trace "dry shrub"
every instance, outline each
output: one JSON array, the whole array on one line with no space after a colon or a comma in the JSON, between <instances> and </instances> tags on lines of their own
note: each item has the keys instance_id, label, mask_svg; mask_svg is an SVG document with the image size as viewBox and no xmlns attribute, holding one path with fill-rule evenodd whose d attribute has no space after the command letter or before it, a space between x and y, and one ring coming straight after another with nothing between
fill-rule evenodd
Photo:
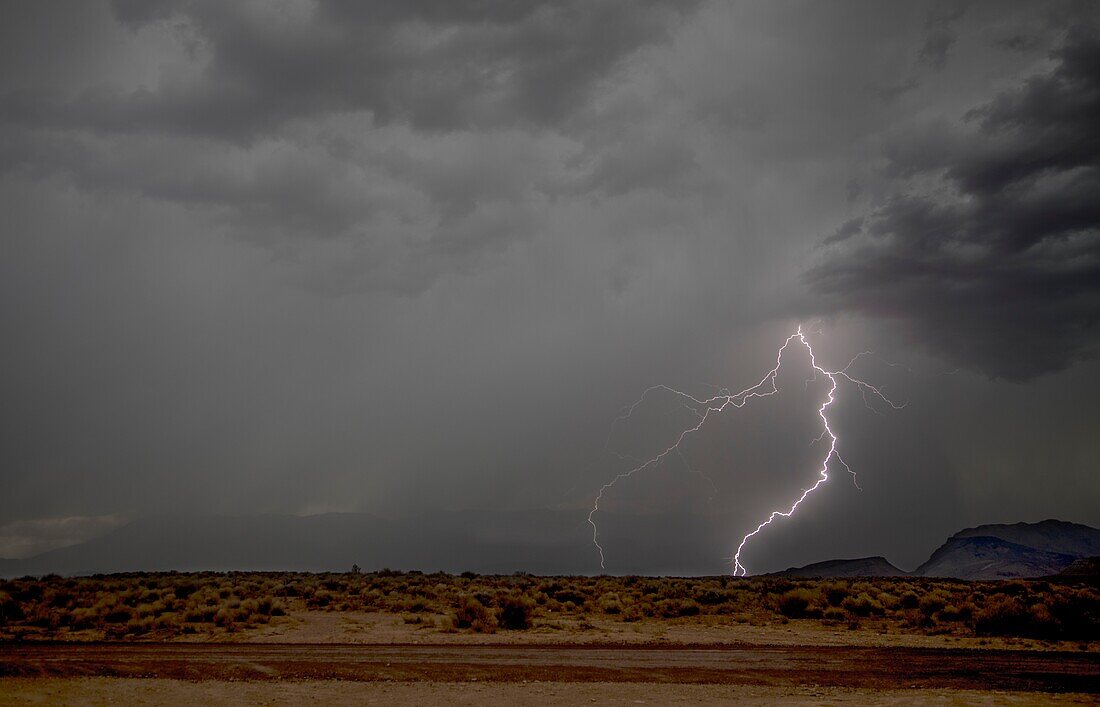
<instances>
[{"instance_id":1,"label":"dry shrub","mask_svg":"<svg viewBox=\"0 0 1100 707\"><path fill-rule=\"evenodd\" d=\"M1025 635L1031 632L1031 611L1013 596L1005 594L999 594L992 597L976 613L974 619L975 632L979 635Z\"/></svg>"},{"instance_id":2,"label":"dry shrub","mask_svg":"<svg viewBox=\"0 0 1100 707\"><path fill-rule=\"evenodd\" d=\"M804 588L796 588L783 593L777 601L777 609L784 616L791 618L803 618L809 615L811 604L818 600L819 594Z\"/></svg>"},{"instance_id":3,"label":"dry shrub","mask_svg":"<svg viewBox=\"0 0 1100 707\"><path fill-rule=\"evenodd\" d=\"M968 620L972 615L974 611L974 605L968 602L960 605L950 604L947 605L935 615L934 620L954 622Z\"/></svg>"},{"instance_id":4,"label":"dry shrub","mask_svg":"<svg viewBox=\"0 0 1100 707\"><path fill-rule=\"evenodd\" d=\"M469 628L480 633L494 633L497 623L491 610L476 598L472 596L466 596L460 602L453 615L455 625L459 628Z\"/></svg>"},{"instance_id":5,"label":"dry shrub","mask_svg":"<svg viewBox=\"0 0 1100 707\"><path fill-rule=\"evenodd\" d=\"M721 604L726 601L727 597L725 592L713 587L703 587L696 591L694 595L694 600L703 605L710 606Z\"/></svg>"},{"instance_id":6,"label":"dry shrub","mask_svg":"<svg viewBox=\"0 0 1100 707\"><path fill-rule=\"evenodd\" d=\"M854 616L863 617L874 615L880 615L884 612L882 606L877 602L866 592L861 592L858 596L845 598L840 606Z\"/></svg>"},{"instance_id":7,"label":"dry shrub","mask_svg":"<svg viewBox=\"0 0 1100 707\"><path fill-rule=\"evenodd\" d=\"M108 610L103 619L106 623L121 624L126 624L132 617L132 612L129 607L122 605L116 605Z\"/></svg>"},{"instance_id":8,"label":"dry shrub","mask_svg":"<svg viewBox=\"0 0 1100 707\"><path fill-rule=\"evenodd\" d=\"M600 609L606 614L616 615L622 613L623 609L623 605L617 593L610 592L601 596L599 602Z\"/></svg>"},{"instance_id":9,"label":"dry shrub","mask_svg":"<svg viewBox=\"0 0 1100 707\"><path fill-rule=\"evenodd\" d=\"M699 604L693 600L687 599L663 599L656 603L655 609L657 614L666 618L684 617L698 615L701 610Z\"/></svg>"},{"instance_id":10,"label":"dry shrub","mask_svg":"<svg viewBox=\"0 0 1100 707\"><path fill-rule=\"evenodd\" d=\"M918 606L923 614L930 617L939 612L951 601L951 596L941 589L936 589L920 598Z\"/></svg>"},{"instance_id":11,"label":"dry shrub","mask_svg":"<svg viewBox=\"0 0 1100 707\"><path fill-rule=\"evenodd\" d=\"M513 594L501 599L499 603L500 610L498 617L498 623L501 628L512 630L524 630L530 628L532 619L535 609L535 602L525 595Z\"/></svg>"},{"instance_id":12,"label":"dry shrub","mask_svg":"<svg viewBox=\"0 0 1100 707\"><path fill-rule=\"evenodd\" d=\"M137 618L135 617L127 622L126 627L126 633L135 635L139 635L147 633L153 629L154 621L152 617Z\"/></svg>"},{"instance_id":13,"label":"dry shrub","mask_svg":"<svg viewBox=\"0 0 1100 707\"><path fill-rule=\"evenodd\" d=\"M22 620L24 616L20 603L13 598L8 592L0 592L0 625L4 625L9 622Z\"/></svg>"},{"instance_id":14,"label":"dry shrub","mask_svg":"<svg viewBox=\"0 0 1100 707\"><path fill-rule=\"evenodd\" d=\"M831 607L839 607L849 594L849 585L845 582L829 582L823 586L826 603Z\"/></svg>"}]
</instances>

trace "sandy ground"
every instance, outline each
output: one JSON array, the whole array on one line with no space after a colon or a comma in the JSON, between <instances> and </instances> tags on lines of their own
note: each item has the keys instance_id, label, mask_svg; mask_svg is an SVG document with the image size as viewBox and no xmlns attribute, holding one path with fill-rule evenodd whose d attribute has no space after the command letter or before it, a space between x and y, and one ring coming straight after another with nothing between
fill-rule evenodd
<instances>
[{"instance_id":1,"label":"sandy ground","mask_svg":"<svg viewBox=\"0 0 1100 707\"><path fill-rule=\"evenodd\" d=\"M429 625L406 623L402 616L384 613L298 611L246 632L187 638L181 640L276 643L406 644L488 644L511 643L524 645L559 644L670 644L710 645L737 644L833 646L873 646L1021 650L1092 651L1098 646L1078 642L902 633L886 622L866 621L861 629L851 630L845 625L826 626L817 621L796 621L753 624L735 621L726 617L704 616L685 619L654 619L630 623L612 619L589 616L582 619L570 617L548 622L539 620L534 628L524 631L499 631L493 634L444 633ZM431 621L442 617L426 616Z\"/></svg>"},{"instance_id":2,"label":"sandy ground","mask_svg":"<svg viewBox=\"0 0 1100 707\"><path fill-rule=\"evenodd\" d=\"M186 681L153 679L78 678L74 679L18 679L0 679L0 705L206 704L374 704L399 705L444 704L471 705L563 704L663 705L674 704L745 704L749 705L796 704L919 705L937 704L954 705L1094 704L1094 696L1077 694L1010 693L957 690L876 690L835 688L704 685L670 685L562 682L515 684L442 683L438 682L400 683L353 683L337 681L267 682Z\"/></svg>"},{"instance_id":3,"label":"sandy ground","mask_svg":"<svg viewBox=\"0 0 1100 707\"><path fill-rule=\"evenodd\" d=\"M1030 704L1060 702L1100 704L1100 654L1095 645L904 634L867 622L857 631L814 621L756 624L712 617L630 623L594 617L553 619L526 631L500 631L494 634L450 633L391 614L346 612L299 612L247 631L189 636L171 642L122 642L0 643L0 704L302 704L378 703L383 704L658 704L735 702L745 704L805 703L822 704Z\"/></svg>"},{"instance_id":4,"label":"sandy ground","mask_svg":"<svg viewBox=\"0 0 1100 707\"><path fill-rule=\"evenodd\" d=\"M918 688L1100 693L1100 654L1015 651L837 646L735 646L513 645L404 645L292 644L195 644L110 643L104 644L0 644L0 676L54 678L81 677L154 678L194 680L342 680L368 682L591 682L803 686L891 690Z\"/></svg>"}]
</instances>

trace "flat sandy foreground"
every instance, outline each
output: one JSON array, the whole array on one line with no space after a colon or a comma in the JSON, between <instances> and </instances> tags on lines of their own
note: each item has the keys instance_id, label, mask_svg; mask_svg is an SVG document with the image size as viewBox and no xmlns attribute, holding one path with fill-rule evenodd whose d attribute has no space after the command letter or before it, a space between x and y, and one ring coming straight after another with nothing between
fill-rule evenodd
<instances>
[{"instance_id":1,"label":"flat sandy foreground","mask_svg":"<svg viewBox=\"0 0 1100 707\"><path fill-rule=\"evenodd\" d=\"M660 704L726 702L766 704L785 702L824 704L1028 704L1057 702L1100 703L1100 652L1078 644L981 644L939 636L901 636L862 631L808 629L798 626L706 626L690 622L599 626L582 631L471 633L443 633L418 629L391 615L307 612L255 630L195 641L90 643L0 643L0 704L226 704L230 703L531 704Z\"/></svg>"},{"instance_id":2,"label":"flat sandy foreground","mask_svg":"<svg viewBox=\"0 0 1100 707\"><path fill-rule=\"evenodd\" d=\"M684 704L849 704L912 705L941 704L1020 705L1055 703L1095 704L1095 700L1087 695L945 690L877 690L836 688L618 683L505 683L491 684L427 682L405 683L357 683L341 681L263 682L236 683L219 681L192 682L157 679L80 678L76 679L9 679L0 681L0 704L78 704L85 705L204 704L374 704L397 705L447 704L468 705L576 704L653 705Z\"/></svg>"}]
</instances>

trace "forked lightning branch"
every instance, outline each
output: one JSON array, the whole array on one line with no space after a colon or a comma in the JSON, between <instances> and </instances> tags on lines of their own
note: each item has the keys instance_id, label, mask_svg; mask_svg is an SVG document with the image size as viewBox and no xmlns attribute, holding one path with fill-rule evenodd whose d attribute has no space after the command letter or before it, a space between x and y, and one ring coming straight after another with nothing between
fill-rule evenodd
<instances>
[{"instance_id":1,"label":"forked lightning branch","mask_svg":"<svg viewBox=\"0 0 1100 707\"><path fill-rule=\"evenodd\" d=\"M856 388L869 406L868 394L894 409L904 407L893 402L877 387L848 373L857 360L871 352L862 352L853 357L843 369L829 371L819 364L812 346L800 326L790 335L778 349L774 367L757 383L736 393L725 390L712 397L703 399L663 385L652 386L614 421L616 425L630 418L637 408L655 391L664 391L678 397L697 417L696 422L676 433L673 443L658 454L615 476L600 488L588 517L592 530L592 540L599 553L601 568L606 569L604 549L599 542L599 532L596 519L604 493L620 482L640 472L659 466L670 455L679 451L683 442L704 427L712 415L724 413L731 408L742 408L754 399L775 395L780 391L776 380L784 361L784 354L792 344L804 347L808 353L814 376L821 375L829 381L829 388L817 411L821 424L821 433L814 442L827 441L827 449L818 469L815 483L801 491L789 507L772 510L763 521L742 537L731 559L733 576L745 576L749 572L740 559L749 541L778 519L791 517L809 496L827 481L834 464L838 464L855 479L855 474L839 453L839 440L830 423L829 411L837 399L839 388L845 384Z\"/></svg>"}]
</instances>

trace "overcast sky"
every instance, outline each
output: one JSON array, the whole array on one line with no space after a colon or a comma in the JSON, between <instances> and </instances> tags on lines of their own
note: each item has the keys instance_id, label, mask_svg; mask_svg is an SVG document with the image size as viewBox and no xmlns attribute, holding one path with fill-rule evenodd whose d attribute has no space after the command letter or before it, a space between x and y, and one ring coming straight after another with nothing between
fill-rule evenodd
<instances>
[{"instance_id":1,"label":"overcast sky","mask_svg":"<svg viewBox=\"0 0 1100 707\"><path fill-rule=\"evenodd\" d=\"M753 550L754 570L774 569L831 557L879 554L911 567L954 530L979 523L1061 518L1100 526L1100 11L1095 3L525 2L121 1L2 4L0 29L0 556L22 554L152 514L367 512L391 517L455 509L558 509L581 524L599 487L625 467L615 452L642 457L659 450L684 421L674 400L653 396L641 417L607 435L620 409L658 382L703 395L753 384L774 364L775 349L803 321L824 366L841 367L858 351L875 350L854 368L907 407L870 412L854 389L843 390L834 412L842 451L864 490L836 475L797 519L772 527ZM730 543L814 480L817 390L804 385L807 362L792 356L781 396L726 414L684 446L681 457L613 488L604 507L625 513L701 512L728 522ZM577 562L598 571L595 554Z\"/></svg>"}]
</instances>

